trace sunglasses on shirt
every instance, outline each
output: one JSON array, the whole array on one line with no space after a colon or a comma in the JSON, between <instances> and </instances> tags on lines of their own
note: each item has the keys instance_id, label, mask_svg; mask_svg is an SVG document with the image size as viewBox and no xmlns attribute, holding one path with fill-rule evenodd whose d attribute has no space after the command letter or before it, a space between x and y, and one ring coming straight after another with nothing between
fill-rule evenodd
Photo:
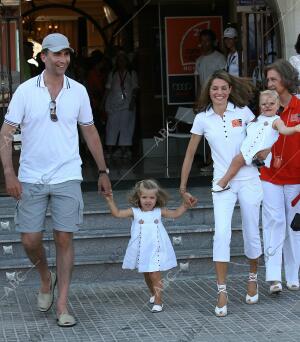
<instances>
[{"instance_id":1,"label":"sunglasses on shirt","mask_svg":"<svg viewBox=\"0 0 300 342\"><path fill-rule=\"evenodd\" d=\"M51 100L49 105L50 113L50 117L51 121L56 122L58 121L58 118L56 114L56 102L57 101Z\"/></svg>"}]
</instances>

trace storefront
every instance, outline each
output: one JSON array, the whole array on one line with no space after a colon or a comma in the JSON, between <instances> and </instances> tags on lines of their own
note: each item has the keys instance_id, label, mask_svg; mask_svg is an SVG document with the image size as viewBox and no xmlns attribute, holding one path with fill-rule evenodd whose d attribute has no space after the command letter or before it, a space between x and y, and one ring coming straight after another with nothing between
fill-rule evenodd
<instances>
[{"instance_id":1,"label":"storefront","mask_svg":"<svg viewBox=\"0 0 300 342\"><path fill-rule=\"evenodd\" d=\"M167 118L175 114L179 106L192 107L195 91L191 85L193 79L194 61L200 51L197 45L197 34L205 25L217 31L218 47L222 50L222 30L229 25L235 26L239 33L239 47L242 63L242 76L254 78L260 87L263 66L277 58L287 57L294 52L292 48L299 29L296 15L300 10L300 6L297 1L231 0L208 0L188 1L171 0L149 1L135 0L129 1L77 0L48 1L42 0L22 1L2 0L0 7L0 48L0 122L1 124L10 98L19 83L28 77L28 60L26 42L34 43L34 59L38 51L43 36L52 32L60 32L68 36L80 62L74 67L76 76L88 57L95 49L108 54L113 62L114 54L120 46L129 53L138 74L140 88L138 102L134 152L139 157L149 150L166 125ZM163 141L153 149L148 157L161 158L161 166L164 170L165 143ZM184 153L186 141L181 140L179 148L177 142L170 145L170 155L174 157ZM182 30L178 36L182 44L178 49L176 40L168 45L166 28L170 29L169 36L174 36L174 28ZM177 59L182 64L169 71L170 62ZM37 68L35 61L30 66L30 70ZM15 151L16 156L20 151Z\"/></svg>"}]
</instances>

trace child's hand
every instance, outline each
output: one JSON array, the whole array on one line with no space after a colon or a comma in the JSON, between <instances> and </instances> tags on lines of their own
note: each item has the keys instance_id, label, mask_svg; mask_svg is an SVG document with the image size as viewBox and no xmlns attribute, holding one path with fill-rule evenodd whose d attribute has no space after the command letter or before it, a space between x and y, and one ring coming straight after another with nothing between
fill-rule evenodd
<instances>
[{"instance_id":1,"label":"child's hand","mask_svg":"<svg viewBox=\"0 0 300 342\"><path fill-rule=\"evenodd\" d=\"M104 194L103 193L104 198L108 201L112 201L113 199L113 193L111 192L112 193Z\"/></svg>"},{"instance_id":2,"label":"child's hand","mask_svg":"<svg viewBox=\"0 0 300 342\"><path fill-rule=\"evenodd\" d=\"M184 202L185 206L188 208L190 208L196 205L197 201L197 199L190 194L191 193L186 192L182 195Z\"/></svg>"}]
</instances>

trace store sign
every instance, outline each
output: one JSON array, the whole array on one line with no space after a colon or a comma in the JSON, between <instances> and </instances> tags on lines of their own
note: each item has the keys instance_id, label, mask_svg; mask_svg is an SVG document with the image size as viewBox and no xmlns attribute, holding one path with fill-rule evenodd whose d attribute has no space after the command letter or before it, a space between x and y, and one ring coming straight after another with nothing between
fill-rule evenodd
<instances>
[{"instance_id":1,"label":"store sign","mask_svg":"<svg viewBox=\"0 0 300 342\"><path fill-rule=\"evenodd\" d=\"M211 29L216 33L218 41L221 41L222 35L222 17L165 17L165 24L166 45L167 73L167 82L168 104L191 104L195 102L196 84L196 80L194 76L195 62L202 52L199 43L199 33L205 29Z\"/></svg>"}]
</instances>

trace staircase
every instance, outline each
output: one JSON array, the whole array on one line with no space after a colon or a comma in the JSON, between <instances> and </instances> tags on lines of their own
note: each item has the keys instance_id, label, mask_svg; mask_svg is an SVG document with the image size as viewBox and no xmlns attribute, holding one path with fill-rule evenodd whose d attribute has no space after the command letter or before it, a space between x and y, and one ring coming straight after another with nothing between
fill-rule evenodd
<instances>
[{"instance_id":1,"label":"staircase","mask_svg":"<svg viewBox=\"0 0 300 342\"><path fill-rule=\"evenodd\" d=\"M112 217L107 209L104 199L95 192L85 192L84 197L85 204L84 221L79 232L74 235L75 261L73 280L78 281L106 281L132 279L140 276L139 273L121 269L122 261L130 236L130 219L117 219ZM190 210L178 220L163 220L173 244L181 271L187 275L214 275L214 266L212 260L212 245L214 224L213 211L210 190L208 187L192 188L192 192L199 200L198 206ZM26 275L26 281L36 282L38 278L22 247L19 234L15 232L13 219L15 203L11 198L1 197L0 203L0 283L7 281L8 272L13 278L13 272L21 272L22 275ZM233 264L229 272L236 273L246 272L247 268L243 264L247 263L243 255L243 243L241 227L241 221L238 208L236 208L233 217L232 225L233 229L231 247L231 253ZM48 261L51 266L55 264L55 249L51 231L51 217L47 214L46 223L47 230L44 235L45 245ZM127 191L114 191L114 198L120 208L128 207L126 200ZM177 206L181 201L176 189L168 189L173 199L169 202L168 209Z\"/></svg>"}]
</instances>

